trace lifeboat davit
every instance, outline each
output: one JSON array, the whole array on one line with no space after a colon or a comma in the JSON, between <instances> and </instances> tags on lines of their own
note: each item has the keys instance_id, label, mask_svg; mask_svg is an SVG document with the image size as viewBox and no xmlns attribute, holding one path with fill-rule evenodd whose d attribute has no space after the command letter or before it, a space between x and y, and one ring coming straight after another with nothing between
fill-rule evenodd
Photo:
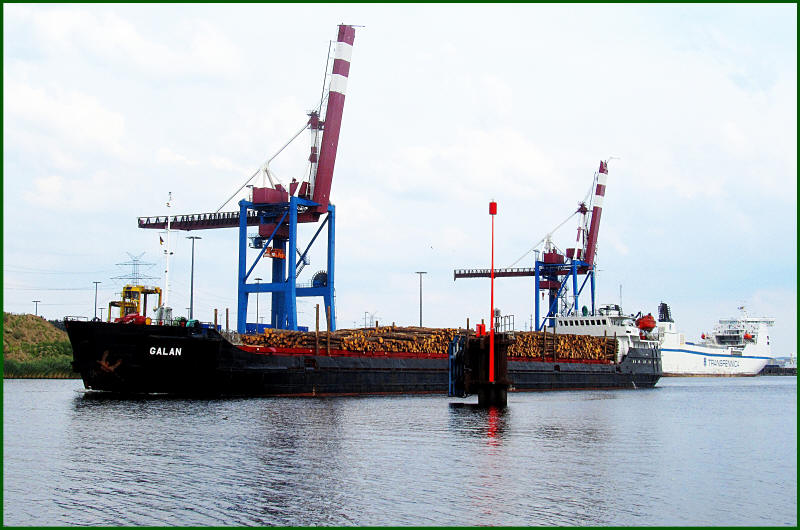
<instances>
[{"instance_id":1,"label":"lifeboat davit","mask_svg":"<svg viewBox=\"0 0 800 530\"><path fill-rule=\"evenodd\" d=\"M656 326L656 322L654 318L650 313L646 315L641 317L636 320L635 323L638 328L644 331L649 331L653 330Z\"/></svg>"}]
</instances>

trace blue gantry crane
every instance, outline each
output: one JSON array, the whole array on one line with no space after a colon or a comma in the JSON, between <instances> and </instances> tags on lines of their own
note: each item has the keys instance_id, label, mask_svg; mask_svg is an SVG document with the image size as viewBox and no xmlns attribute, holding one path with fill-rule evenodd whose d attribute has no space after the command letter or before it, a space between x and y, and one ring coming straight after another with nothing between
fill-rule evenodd
<instances>
[{"instance_id":1,"label":"blue gantry crane","mask_svg":"<svg viewBox=\"0 0 800 530\"><path fill-rule=\"evenodd\" d=\"M576 214L581 215L575 248L567 248L563 255L552 243L548 234L508 268L494 269L494 277L512 277L533 276L535 280L535 328L538 332L546 327L555 327L555 317L560 314L576 314L581 310L579 300L588 282L590 287L591 309L586 308L587 313L595 314L595 266L596 248L608 174L607 161L601 161L599 169L594 175L593 184L594 192L591 203L591 222L587 224L587 215L589 211L585 201L580 203L578 209L553 230L557 230ZM514 268L513 266L543 243L544 247L541 260L537 258L532 268ZM454 271L454 279L467 278L490 277L491 269L460 269ZM540 300L546 293L548 299L546 316L541 316ZM573 301L566 300L564 295L568 287L572 289Z\"/></svg>"},{"instance_id":2,"label":"blue gantry crane","mask_svg":"<svg viewBox=\"0 0 800 530\"><path fill-rule=\"evenodd\" d=\"M198 230L239 227L237 319L237 332L242 333L257 331L264 327L297 330L297 297L323 297L328 329L336 330L334 286L335 230L335 207L329 199L341 125L355 29L352 25L339 25L332 64L326 65L326 86L319 109L308 114L308 121L289 143L306 130L311 131L313 138L309 159L310 167L306 176L299 181L295 179L285 186L270 169L269 164L288 144L283 147L244 183L231 198L235 196L258 176L262 177L262 186L253 186L250 199L239 201L239 211L209 213L171 216L139 217L139 228L178 230ZM327 269L316 272L308 284L297 284L297 278L308 262L308 254L323 229L327 227ZM270 293L272 300L270 324L264 325L246 323L249 295L255 293ZM298 226L302 223L319 223L316 232L302 252L298 243ZM252 277L256 265L264 258L272 260L270 281L258 282ZM247 259L248 247L260 251L250 265ZM252 237L247 234L248 226L258 226L258 234ZM325 115L320 114L326 100Z\"/></svg>"}]
</instances>

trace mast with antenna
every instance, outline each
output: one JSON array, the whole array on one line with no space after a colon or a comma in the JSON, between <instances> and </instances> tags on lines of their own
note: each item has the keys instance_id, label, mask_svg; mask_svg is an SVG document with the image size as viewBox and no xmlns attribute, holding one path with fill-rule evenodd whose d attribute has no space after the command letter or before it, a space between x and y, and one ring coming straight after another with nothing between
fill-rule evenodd
<instances>
[{"instance_id":1,"label":"mast with antenna","mask_svg":"<svg viewBox=\"0 0 800 530\"><path fill-rule=\"evenodd\" d=\"M166 247L164 251L166 263L165 272L165 280L163 306L169 308L169 264L171 252L170 247L171 218L169 214L167 215L166 238ZM168 199L166 206L170 209L172 200L172 193L169 191Z\"/></svg>"}]
</instances>

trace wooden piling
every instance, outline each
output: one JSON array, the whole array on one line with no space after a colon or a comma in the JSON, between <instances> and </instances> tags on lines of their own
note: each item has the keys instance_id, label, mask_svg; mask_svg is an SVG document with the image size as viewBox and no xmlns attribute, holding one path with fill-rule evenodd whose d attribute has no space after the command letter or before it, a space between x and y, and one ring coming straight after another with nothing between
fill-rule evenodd
<instances>
[{"instance_id":1,"label":"wooden piling","mask_svg":"<svg viewBox=\"0 0 800 530\"><path fill-rule=\"evenodd\" d=\"M330 355L330 321L330 306L326 306L327 334L327 355L331 356Z\"/></svg>"},{"instance_id":2,"label":"wooden piling","mask_svg":"<svg viewBox=\"0 0 800 530\"><path fill-rule=\"evenodd\" d=\"M557 337L558 339L557 330L557 326L553 326L553 362L556 362L557 356Z\"/></svg>"}]
</instances>

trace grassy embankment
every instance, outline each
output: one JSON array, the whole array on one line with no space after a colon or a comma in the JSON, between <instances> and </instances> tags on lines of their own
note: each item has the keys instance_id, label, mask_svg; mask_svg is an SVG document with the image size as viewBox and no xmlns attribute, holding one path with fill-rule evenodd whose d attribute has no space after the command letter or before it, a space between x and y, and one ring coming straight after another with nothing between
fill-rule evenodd
<instances>
[{"instance_id":1,"label":"grassy embankment","mask_svg":"<svg viewBox=\"0 0 800 530\"><path fill-rule=\"evenodd\" d=\"M66 332L58 328L43 318L28 314L4 313L3 330L3 378L71 378L80 377L71 370L72 350Z\"/></svg>"}]
</instances>

